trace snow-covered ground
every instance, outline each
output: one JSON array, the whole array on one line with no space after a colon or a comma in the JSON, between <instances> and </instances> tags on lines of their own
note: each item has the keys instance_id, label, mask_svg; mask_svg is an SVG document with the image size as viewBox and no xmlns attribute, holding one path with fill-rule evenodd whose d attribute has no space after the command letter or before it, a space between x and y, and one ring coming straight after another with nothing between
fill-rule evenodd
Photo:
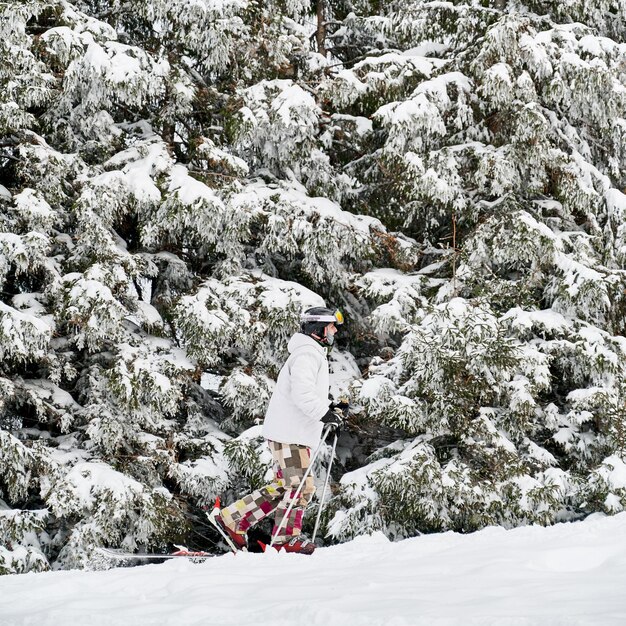
<instances>
[{"instance_id":1,"label":"snow-covered ground","mask_svg":"<svg viewBox=\"0 0 626 626\"><path fill-rule=\"evenodd\" d=\"M280 553L224 555L198 564L176 559L160 564L95 572L72 571L0 577L0 625L7 626L201 625L304 626L505 625L626 625L626 512L609 518L596 515L586 521L547 528L529 527L507 531L495 527L470 535L447 534L425 536L390 544L382 534L359 538L352 542L319 550L311 557Z\"/></svg>"}]
</instances>

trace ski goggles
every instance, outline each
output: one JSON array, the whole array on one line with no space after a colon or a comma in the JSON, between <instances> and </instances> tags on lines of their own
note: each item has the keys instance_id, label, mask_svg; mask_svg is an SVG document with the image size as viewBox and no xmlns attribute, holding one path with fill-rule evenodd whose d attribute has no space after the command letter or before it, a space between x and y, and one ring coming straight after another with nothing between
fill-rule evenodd
<instances>
[{"instance_id":1,"label":"ski goggles","mask_svg":"<svg viewBox=\"0 0 626 626\"><path fill-rule=\"evenodd\" d=\"M340 310L336 310L333 315L303 315L301 318L301 322L321 322L334 323L341 326L344 322L344 316Z\"/></svg>"}]
</instances>

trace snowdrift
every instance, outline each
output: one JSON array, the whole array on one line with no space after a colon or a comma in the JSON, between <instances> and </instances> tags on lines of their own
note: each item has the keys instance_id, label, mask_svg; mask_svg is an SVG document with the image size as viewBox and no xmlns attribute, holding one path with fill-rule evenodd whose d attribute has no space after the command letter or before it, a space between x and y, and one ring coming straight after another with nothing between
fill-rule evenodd
<instances>
[{"instance_id":1,"label":"snowdrift","mask_svg":"<svg viewBox=\"0 0 626 626\"><path fill-rule=\"evenodd\" d=\"M544 527L527 527L510 530L492 527L467 536L453 533L423 536L391 544L382 534L360 537L348 543L318 550L312 557L278 553L215 556L200 564L179 560L133 568L118 568L106 571L67 571L0 578L0 625L5 626L44 626L181 625L291 626L295 624L332 626L513 625L587 625L608 626L626 623L626 512L613 517L592 516L583 522Z\"/></svg>"}]
</instances>

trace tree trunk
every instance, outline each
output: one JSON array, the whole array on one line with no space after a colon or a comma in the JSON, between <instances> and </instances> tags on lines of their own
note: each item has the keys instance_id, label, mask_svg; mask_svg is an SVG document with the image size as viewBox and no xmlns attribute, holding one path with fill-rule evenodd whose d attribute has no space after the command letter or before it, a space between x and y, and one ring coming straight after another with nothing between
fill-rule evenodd
<instances>
[{"instance_id":1,"label":"tree trunk","mask_svg":"<svg viewBox=\"0 0 626 626\"><path fill-rule=\"evenodd\" d=\"M316 34L317 50L321 55L326 56L325 40L326 38L325 9L326 0L317 0L317 27Z\"/></svg>"}]
</instances>

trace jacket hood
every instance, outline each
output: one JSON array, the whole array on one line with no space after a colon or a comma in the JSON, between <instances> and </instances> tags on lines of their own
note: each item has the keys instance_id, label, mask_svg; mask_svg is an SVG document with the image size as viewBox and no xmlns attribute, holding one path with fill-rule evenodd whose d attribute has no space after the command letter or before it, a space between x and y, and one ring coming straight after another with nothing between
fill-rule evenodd
<instances>
[{"instance_id":1,"label":"jacket hood","mask_svg":"<svg viewBox=\"0 0 626 626\"><path fill-rule=\"evenodd\" d=\"M296 351L303 349L314 349L325 356L326 356L326 349L309 336L298 332L292 336L288 344L288 350L291 355Z\"/></svg>"}]
</instances>

